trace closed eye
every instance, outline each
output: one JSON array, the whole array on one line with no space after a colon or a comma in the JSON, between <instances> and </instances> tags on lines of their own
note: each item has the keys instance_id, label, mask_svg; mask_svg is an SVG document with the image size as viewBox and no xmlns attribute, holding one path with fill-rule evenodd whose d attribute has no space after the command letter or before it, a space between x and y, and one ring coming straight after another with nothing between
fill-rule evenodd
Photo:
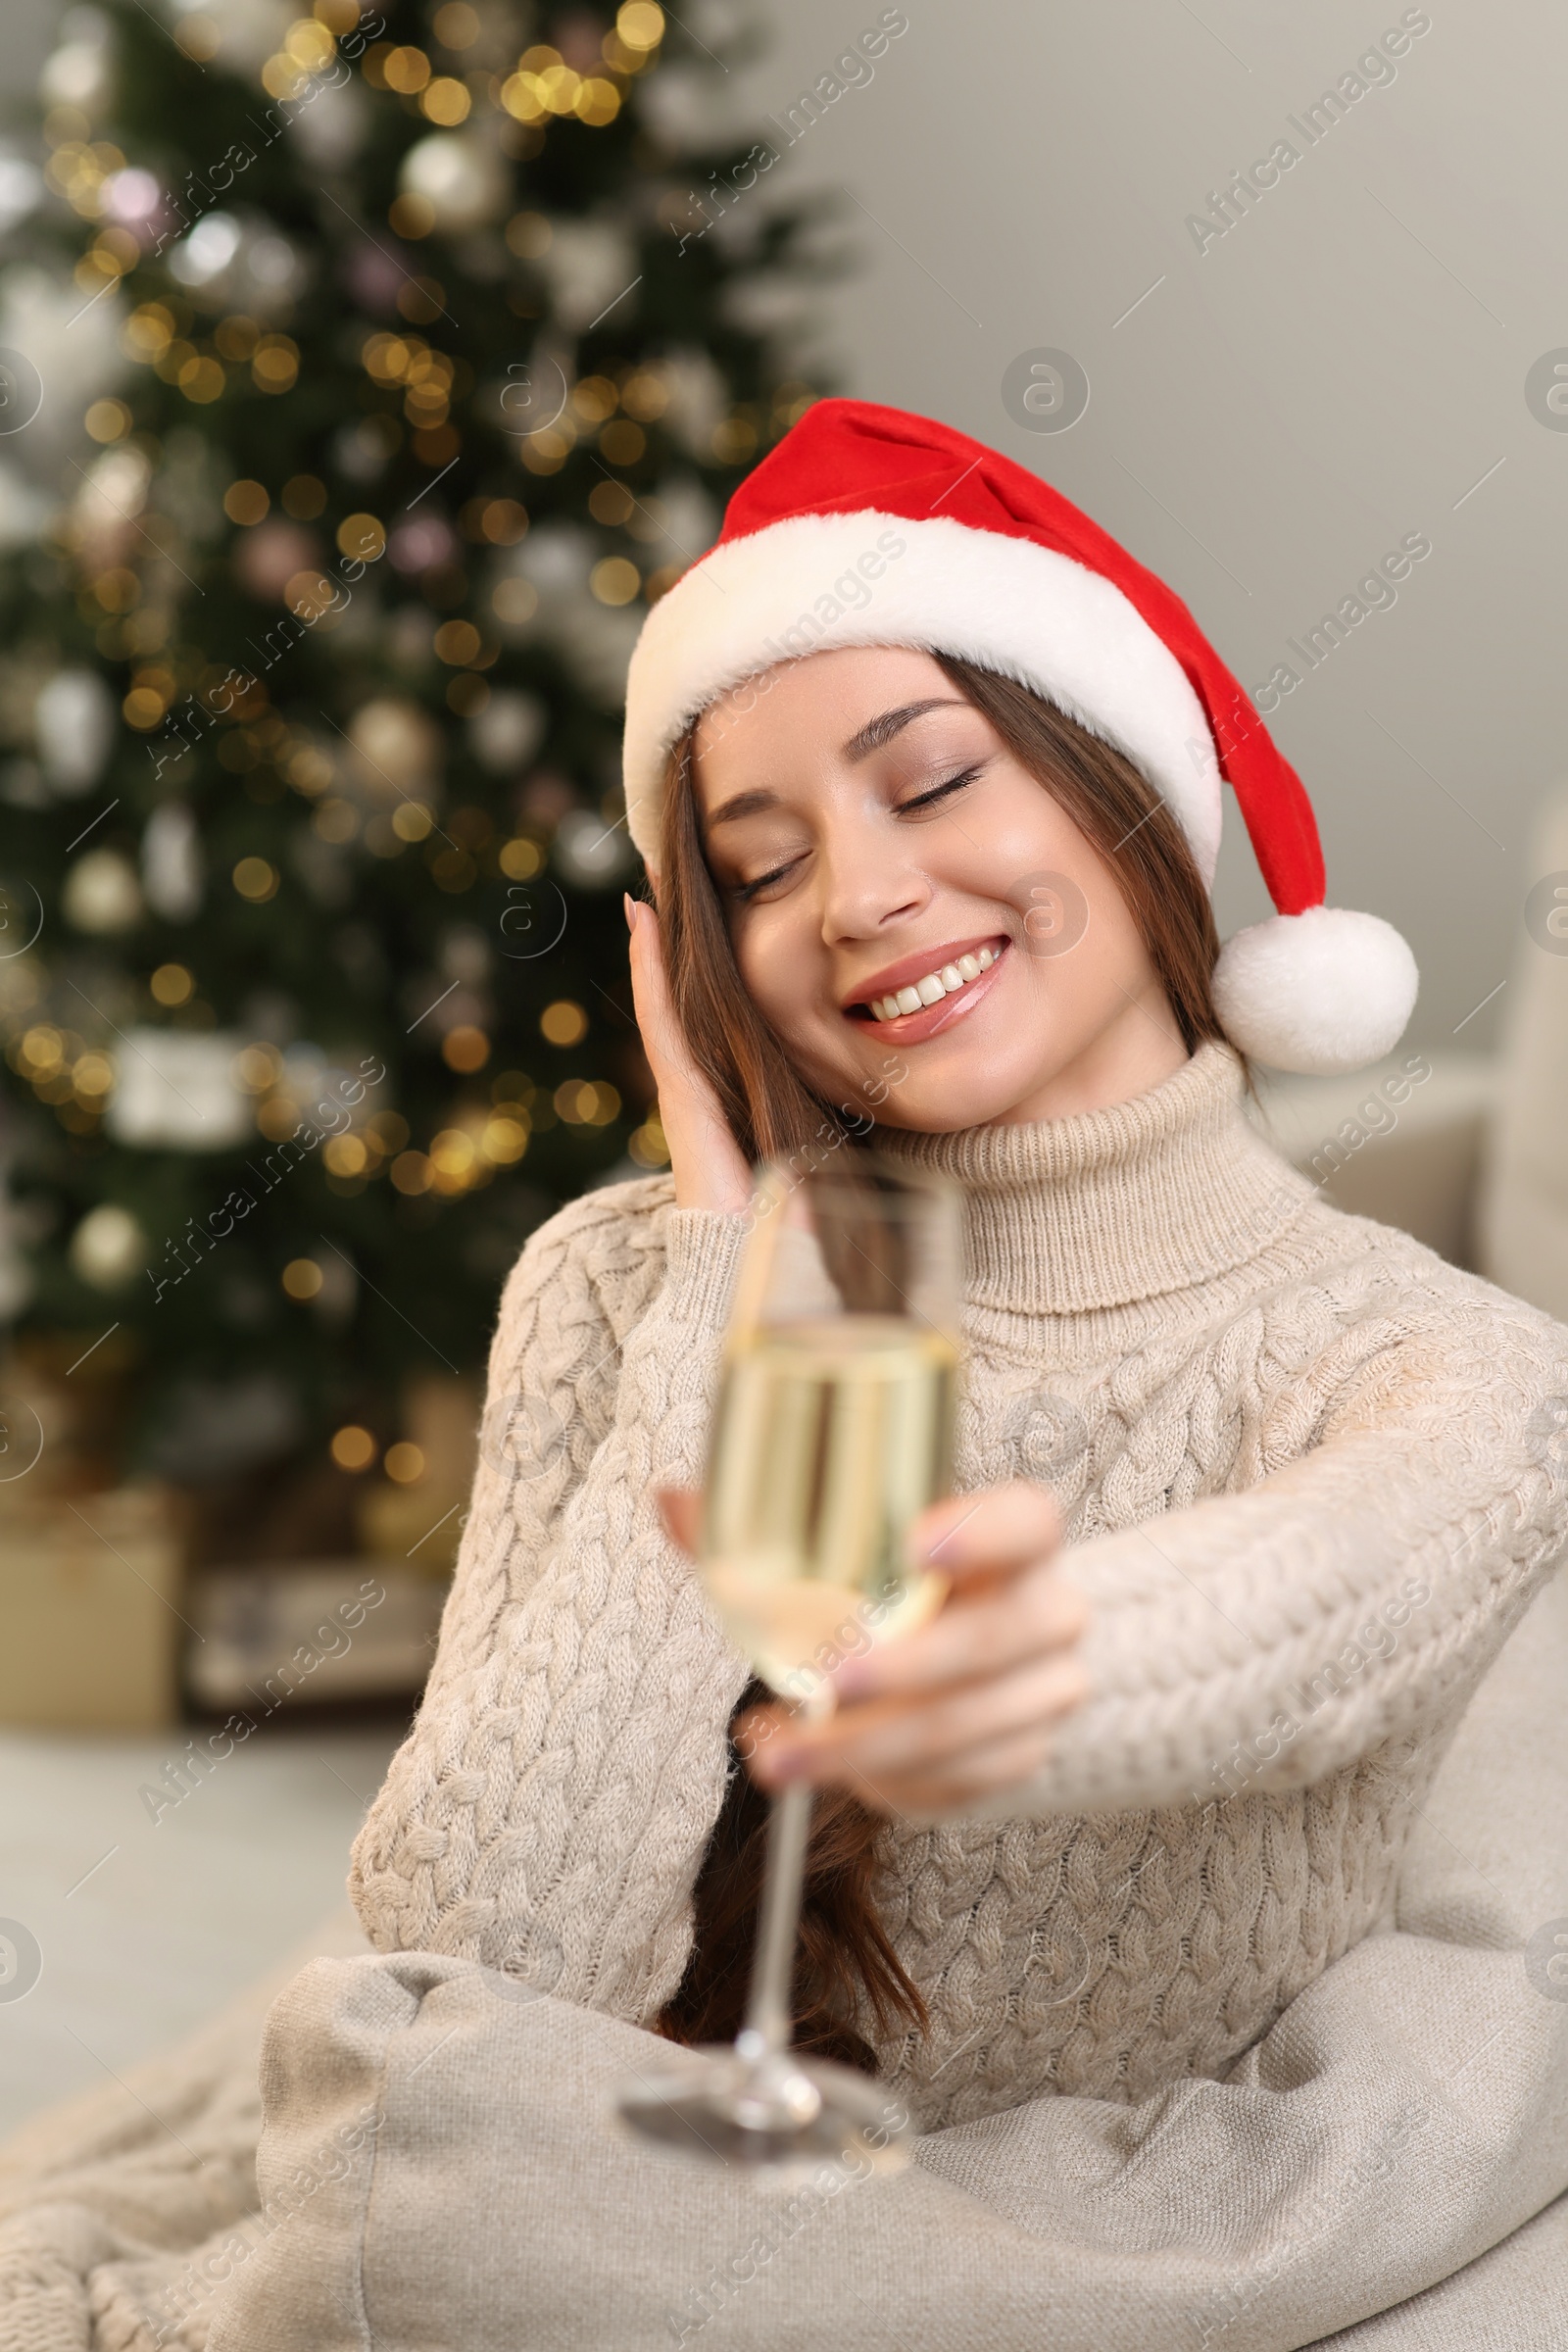
<instances>
[{"instance_id":1,"label":"closed eye","mask_svg":"<svg viewBox=\"0 0 1568 2352\"><path fill-rule=\"evenodd\" d=\"M741 905L748 904L770 885L786 876L799 859L791 859L784 864L746 883L735 886L730 895Z\"/></svg>"},{"instance_id":2,"label":"closed eye","mask_svg":"<svg viewBox=\"0 0 1568 2352\"><path fill-rule=\"evenodd\" d=\"M898 805L897 814L933 806L973 782L987 762L981 760L950 777L927 791Z\"/></svg>"},{"instance_id":3,"label":"closed eye","mask_svg":"<svg viewBox=\"0 0 1568 2352\"><path fill-rule=\"evenodd\" d=\"M974 781L988 763L984 759L908 800L895 806L894 813L901 814L937 806ZM800 860L793 858L747 883L734 886L730 896L740 905L749 904L771 885L785 878Z\"/></svg>"}]
</instances>

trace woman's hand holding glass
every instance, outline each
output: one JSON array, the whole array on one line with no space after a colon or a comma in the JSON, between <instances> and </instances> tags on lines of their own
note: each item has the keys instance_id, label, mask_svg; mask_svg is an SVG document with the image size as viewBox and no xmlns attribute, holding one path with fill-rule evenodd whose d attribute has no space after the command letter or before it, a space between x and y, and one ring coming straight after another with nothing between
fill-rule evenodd
<instances>
[{"instance_id":1,"label":"woman's hand holding glass","mask_svg":"<svg viewBox=\"0 0 1568 2352\"><path fill-rule=\"evenodd\" d=\"M1054 1726L1086 1695L1086 1680L1076 1652L1088 1614L1082 1596L1056 1573L1060 1519L1049 1492L1026 1481L932 1504L911 1526L911 1552L951 1581L947 1599L927 1625L893 1642L857 1646L853 1625L844 1630L845 1659L828 1674L837 1704L832 1715L814 1721L781 1702L752 1710L741 1730L755 1779L770 1789L797 1781L850 1788L873 1809L889 1813L954 1811L1027 1780L1048 1756ZM632 983L639 1029L656 1084L678 1205L744 1213L753 1200L754 1176L681 1030L670 996L657 915L646 904L627 900ZM697 1552L701 1497L694 1493L666 1491L659 1497L667 1530L688 1551Z\"/></svg>"},{"instance_id":2,"label":"woman's hand holding glass","mask_svg":"<svg viewBox=\"0 0 1568 2352\"><path fill-rule=\"evenodd\" d=\"M810 1721L780 1703L755 1708L736 1729L754 1778L771 1789L795 1780L849 1788L870 1808L886 1813L933 1814L958 1810L1025 1782L1047 1759L1056 1725L1088 1692L1077 1650L1089 1614L1083 1596L1059 1575L1060 1515L1047 1491L1026 1481L1013 1484L934 1503L912 1524L911 1556L952 1580L944 1605L925 1626L897 1640L857 1650L851 1625L840 1645L848 1654L828 1672L838 1702L832 1715ZM659 1498L666 1529L687 1549L695 1548L700 1496L666 1490Z\"/></svg>"}]
</instances>

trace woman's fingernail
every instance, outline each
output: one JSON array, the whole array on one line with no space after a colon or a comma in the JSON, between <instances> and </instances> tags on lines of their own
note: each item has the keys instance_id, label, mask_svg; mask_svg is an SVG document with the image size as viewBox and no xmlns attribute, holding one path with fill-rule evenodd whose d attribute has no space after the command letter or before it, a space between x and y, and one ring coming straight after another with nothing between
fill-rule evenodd
<instances>
[{"instance_id":1,"label":"woman's fingernail","mask_svg":"<svg viewBox=\"0 0 1568 2352\"><path fill-rule=\"evenodd\" d=\"M629 893L623 893L623 907L629 933L635 930L635 906Z\"/></svg>"}]
</instances>

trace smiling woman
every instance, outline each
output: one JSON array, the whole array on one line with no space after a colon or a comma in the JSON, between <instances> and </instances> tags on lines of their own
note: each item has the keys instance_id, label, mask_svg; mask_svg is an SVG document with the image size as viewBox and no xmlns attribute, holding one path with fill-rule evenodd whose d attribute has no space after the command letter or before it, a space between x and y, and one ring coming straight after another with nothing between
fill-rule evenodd
<instances>
[{"instance_id":1,"label":"smiling woman","mask_svg":"<svg viewBox=\"0 0 1568 2352\"><path fill-rule=\"evenodd\" d=\"M881 1112L885 1124L938 1131L1092 1109L1156 1083L1221 1030L1209 988L1218 944L1202 879L1169 808L1125 756L1017 683L964 662L901 648L829 653L786 667L766 697L736 693L713 706L671 754L660 900L671 990L680 1023L747 1155L794 1150L835 1112L849 1119L874 1089L888 1047L927 1046Z\"/></svg>"},{"instance_id":2,"label":"smiling woman","mask_svg":"<svg viewBox=\"0 0 1568 2352\"><path fill-rule=\"evenodd\" d=\"M1152 2198L1139 2257L1187 2278L1190 2184L1144 2162L1167 2123L1202 2111L1232 2144L1246 2069L1268 2096L1248 2177L1323 2178L1333 2147L1290 2088L1318 2064L1314 2006L1294 2037L1285 2091L1262 2055L1296 2004L1337 1997L1357 2022L1336 2108L1386 2112L1393 2044L1466 2034L1474 2003L1398 1996L1397 1870L1459 1715L1568 1540L1568 1463L1556 1447L1568 1333L1393 1232L1339 1213L1275 1152L1245 1113L1248 1053L1297 1069L1355 1068L1398 1038L1415 993L1409 950L1376 917L1329 908L1310 803L1262 727L1229 732L1241 689L1178 600L1042 482L938 424L851 402L814 407L743 485L715 547L649 612L627 686L626 801L655 904L627 901L633 989L671 1170L588 1194L530 1237L503 1298L475 1491L424 1705L357 1841L352 1891L391 1986L474 1964L546 1993L538 2046L575 2051L561 2009L687 2042L726 2036L739 2021L761 1872L761 1786L802 1780L817 1790L791 2014L797 2043L869 2070L932 2139L963 2126L961 2167L1010 2216L1032 2212L1048 2110L1105 2111L1104 2141ZM908 1569L943 1576L947 1598L918 1630L817 1661L837 1705L809 1721L764 1705L693 1570L705 1451L759 1153L826 1152L874 1118L882 1150L963 1190L962 1395L951 1493L908 1527ZM1458 2268L1568 2184L1520 2093L1519 2123L1443 2163L1416 2137L1393 2169L1385 2227L1403 2249L1436 2211L1418 2263L1319 2283L1301 2345ZM1279 913L1219 950L1209 906L1224 766ZM813 599L886 526L906 544L868 601ZM597 2104L561 2176L606 2162ZM1171 2302L1139 2340L1171 2341L1192 2322ZM282 2021L275 2080L310 2076ZM620 2277L600 2337L631 2341ZM819 616L807 651L779 647L802 608ZM495 2231L473 2230L461 2251L481 2278ZM808 2297L775 2338L808 2340Z\"/></svg>"}]
</instances>

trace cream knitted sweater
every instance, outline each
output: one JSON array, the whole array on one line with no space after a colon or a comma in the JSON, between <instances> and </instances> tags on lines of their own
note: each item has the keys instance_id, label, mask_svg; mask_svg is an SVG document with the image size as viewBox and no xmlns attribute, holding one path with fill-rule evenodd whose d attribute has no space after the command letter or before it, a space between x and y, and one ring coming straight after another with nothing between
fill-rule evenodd
<instances>
[{"instance_id":1,"label":"cream knitted sweater","mask_svg":"<svg viewBox=\"0 0 1568 2352\"><path fill-rule=\"evenodd\" d=\"M884 1140L967 1187L967 1367L956 1484L962 1492L1023 1474L1051 1485L1069 1520L1063 1567L1091 1598L1090 1699L1062 1728L1045 1773L979 1816L886 1824L878 1848L881 1915L932 2016L929 2035L869 2040L926 2130L1053 2091L1134 2101L1185 2076L1220 2077L1330 1962L1391 1920L1400 1847L1467 1697L1568 1539L1568 1330L1438 1259L1405 1236L1330 1210L1249 1123L1235 1056L1214 1045L1137 1102L1063 1121ZM350 1891L377 1949L425 1948L502 1966L567 1999L649 2024L678 1983L690 1949L690 1890L725 1788L727 1719L748 1673L653 1508L656 1485L698 1483L740 1220L673 1207L667 1177L603 1189L569 1205L530 1238L503 1297L471 1508L425 1702L357 1842Z\"/></svg>"}]
</instances>

